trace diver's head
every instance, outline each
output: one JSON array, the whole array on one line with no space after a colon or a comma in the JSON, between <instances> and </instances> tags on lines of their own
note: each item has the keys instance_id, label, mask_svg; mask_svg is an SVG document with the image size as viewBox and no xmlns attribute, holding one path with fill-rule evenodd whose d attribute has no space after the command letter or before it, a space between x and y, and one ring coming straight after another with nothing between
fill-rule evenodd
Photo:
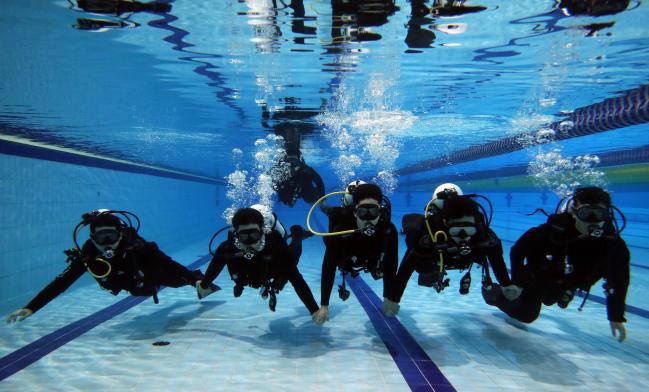
<instances>
[{"instance_id":1,"label":"diver's head","mask_svg":"<svg viewBox=\"0 0 649 392\"><path fill-rule=\"evenodd\" d=\"M460 187L454 184L450 183L445 183L440 185L434 190L433 195L432 204L440 210L444 207L444 202L447 200L456 196L462 196L463 193Z\"/></svg>"},{"instance_id":2,"label":"diver's head","mask_svg":"<svg viewBox=\"0 0 649 392\"><path fill-rule=\"evenodd\" d=\"M109 213L102 213L91 220L90 225L90 239L93 244L102 254L106 258L112 258L114 253L123 237L122 233L123 223L118 217Z\"/></svg>"},{"instance_id":3,"label":"diver's head","mask_svg":"<svg viewBox=\"0 0 649 392\"><path fill-rule=\"evenodd\" d=\"M258 210L251 208L240 208L234 215L232 219L232 225L234 229L235 239L242 247L261 251L263 240L264 217Z\"/></svg>"},{"instance_id":4,"label":"diver's head","mask_svg":"<svg viewBox=\"0 0 649 392\"><path fill-rule=\"evenodd\" d=\"M357 186L353 194L354 212L358 229L367 229L363 231L366 235L374 235L374 230L380 219L382 210L381 207L381 203L383 196L381 189L377 185L365 183Z\"/></svg>"},{"instance_id":5,"label":"diver's head","mask_svg":"<svg viewBox=\"0 0 649 392\"><path fill-rule=\"evenodd\" d=\"M366 184L366 182L361 180L356 180L349 183L346 189L347 194L346 192L343 196L342 201L342 205L345 206L351 206L354 204L353 195L355 192L357 187L362 184Z\"/></svg>"},{"instance_id":6,"label":"diver's head","mask_svg":"<svg viewBox=\"0 0 649 392\"><path fill-rule=\"evenodd\" d=\"M470 240L478 235L480 220L483 219L476 202L467 197L455 197L446 201L442 213L442 217L449 235L456 244L467 244Z\"/></svg>"},{"instance_id":7,"label":"diver's head","mask_svg":"<svg viewBox=\"0 0 649 392\"><path fill-rule=\"evenodd\" d=\"M570 203L570 212L575 220L575 227L579 233L596 237L600 237L603 233L604 226L610 219L611 198L609 193L598 187L585 187L576 189L574 194Z\"/></svg>"}]
</instances>

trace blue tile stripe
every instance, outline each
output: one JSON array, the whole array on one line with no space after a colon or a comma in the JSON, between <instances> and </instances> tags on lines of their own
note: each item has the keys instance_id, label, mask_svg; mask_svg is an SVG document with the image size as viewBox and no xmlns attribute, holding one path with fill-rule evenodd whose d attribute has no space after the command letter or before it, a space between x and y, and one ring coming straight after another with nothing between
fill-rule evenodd
<instances>
[{"instance_id":1,"label":"blue tile stripe","mask_svg":"<svg viewBox=\"0 0 649 392\"><path fill-rule=\"evenodd\" d=\"M109 320L148 299L150 297L138 297L130 296L89 316L74 322L38 339L31 343L1 358L0 359L0 382L39 360L45 356L104 322ZM186 267L191 270L196 269L210 260L212 256L206 255Z\"/></svg>"},{"instance_id":2,"label":"blue tile stripe","mask_svg":"<svg viewBox=\"0 0 649 392\"><path fill-rule=\"evenodd\" d=\"M350 287L368 315L375 329L381 338L407 383L413 392L456 392L454 388L420 346L396 317L385 317L382 312L382 301L363 280L359 275L355 278L347 281ZM325 231L325 227L320 221L315 213L312 218L318 231Z\"/></svg>"},{"instance_id":3,"label":"blue tile stripe","mask_svg":"<svg viewBox=\"0 0 649 392\"><path fill-rule=\"evenodd\" d=\"M412 391L422 392L426 391L437 392L452 392L456 391L439 369L396 317L385 317L382 312L382 301L363 280L360 276L348 281L350 287L368 315L375 329L381 338Z\"/></svg>"},{"instance_id":4,"label":"blue tile stripe","mask_svg":"<svg viewBox=\"0 0 649 392\"><path fill-rule=\"evenodd\" d=\"M133 173L141 174L195 182L219 185L226 185L224 180L185 173L165 170L161 168L142 166L134 163L122 162L92 156L77 154L71 152L11 141L0 139L0 153L3 154L37 159L71 164Z\"/></svg>"}]
</instances>

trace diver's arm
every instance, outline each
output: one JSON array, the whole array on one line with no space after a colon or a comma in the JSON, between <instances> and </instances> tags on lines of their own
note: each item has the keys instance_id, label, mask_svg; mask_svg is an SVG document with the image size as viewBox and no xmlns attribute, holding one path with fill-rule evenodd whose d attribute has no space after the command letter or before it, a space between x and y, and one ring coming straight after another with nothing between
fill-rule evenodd
<instances>
[{"instance_id":1,"label":"diver's arm","mask_svg":"<svg viewBox=\"0 0 649 392\"><path fill-rule=\"evenodd\" d=\"M189 282L194 283L196 279L190 270L172 258L161 250L159 248L155 242L149 242L145 241L143 248L143 255L142 259L154 264L152 265L165 266L166 270L175 275L184 277Z\"/></svg>"},{"instance_id":2,"label":"diver's arm","mask_svg":"<svg viewBox=\"0 0 649 392\"><path fill-rule=\"evenodd\" d=\"M280 268L282 268L285 275L295 290L298 296L308 310L311 315L319 309L316 301L313 296L312 292L293 260L286 245L282 243L279 247L279 253L273 256L278 258L280 261Z\"/></svg>"},{"instance_id":3,"label":"diver's arm","mask_svg":"<svg viewBox=\"0 0 649 392\"><path fill-rule=\"evenodd\" d=\"M617 239L611 244L612 248L609 252L608 262L610 266L610 272L605 276L608 285L607 300L607 315L609 321L618 323L627 322L624 316L625 310L625 304L628 287L630 279L630 254L625 242L621 239Z\"/></svg>"},{"instance_id":4,"label":"diver's arm","mask_svg":"<svg viewBox=\"0 0 649 392\"><path fill-rule=\"evenodd\" d=\"M388 235L388 244L383 266L383 297L391 300L398 303L395 287L398 262L398 239L397 230L393 223L390 223L390 232Z\"/></svg>"},{"instance_id":5,"label":"diver's arm","mask_svg":"<svg viewBox=\"0 0 649 392\"><path fill-rule=\"evenodd\" d=\"M535 242L537 243L542 240L539 235L540 227L536 227L531 229L530 229L521 236L511 248L510 252L511 274L513 283L519 286L524 287L528 286L531 282L531 275L527 268L525 268L525 259L531 253L530 251L535 248Z\"/></svg>"},{"instance_id":6,"label":"diver's arm","mask_svg":"<svg viewBox=\"0 0 649 392\"><path fill-rule=\"evenodd\" d=\"M507 271L505 262L503 256L503 249L501 240L497 237L495 233L491 232L489 234L495 242L494 246L487 248L485 252L492 269L497 280L501 286L508 286L512 284L509 275Z\"/></svg>"},{"instance_id":7,"label":"diver's arm","mask_svg":"<svg viewBox=\"0 0 649 392\"><path fill-rule=\"evenodd\" d=\"M323 306L328 306L331 293L334 283L337 263L336 262L336 258L338 257L338 253L333 248L341 245L336 241L331 241L326 247L323 261L321 277L321 299L320 304Z\"/></svg>"},{"instance_id":8,"label":"diver's arm","mask_svg":"<svg viewBox=\"0 0 649 392\"><path fill-rule=\"evenodd\" d=\"M203 278L200 283L201 288L205 289L209 288L211 283L217 278L225 266L226 264L227 241L222 243L217 249L205 273Z\"/></svg>"},{"instance_id":9,"label":"diver's arm","mask_svg":"<svg viewBox=\"0 0 649 392\"><path fill-rule=\"evenodd\" d=\"M71 261L67 268L33 298L25 307L34 313L68 289L85 271L84 265L80 258Z\"/></svg>"},{"instance_id":10,"label":"diver's arm","mask_svg":"<svg viewBox=\"0 0 649 392\"><path fill-rule=\"evenodd\" d=\"M413 250L409 248L406 252L397 272L393 288L393 300L396 302L400 302L408 282L412 275L415 269L417 258Z\"/></svg>"}]
</instances>

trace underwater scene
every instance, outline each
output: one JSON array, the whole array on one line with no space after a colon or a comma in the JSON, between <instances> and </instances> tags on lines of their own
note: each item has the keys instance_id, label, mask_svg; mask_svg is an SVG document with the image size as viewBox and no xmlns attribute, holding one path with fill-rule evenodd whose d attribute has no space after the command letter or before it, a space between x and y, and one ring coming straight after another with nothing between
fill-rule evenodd
<instances>
[{"instance_id":1,"label":"underwater scene","mask_svg":"<svg viewBox=\"0 0 649 392\"><path fill-rule=\"evenodd\" d=\"M649 389L649 75L649 4L638 0L5 0L0 5L0 308L0 391L460 391L643 391Z\"/></svg>"}]
</instances>

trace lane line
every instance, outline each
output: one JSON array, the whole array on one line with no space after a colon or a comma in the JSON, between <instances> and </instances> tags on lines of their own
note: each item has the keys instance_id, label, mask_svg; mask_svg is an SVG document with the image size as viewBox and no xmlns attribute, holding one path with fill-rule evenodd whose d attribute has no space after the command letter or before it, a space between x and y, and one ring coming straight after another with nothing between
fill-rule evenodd
<instances>
[{"instance_id":1,"label":"lane line","mask_svg":"<svg viewBox=\"0 0 649 392\"><path fill-rule=\"evenodd\" d=\"M98 168L181 180L218 185L226 185L224 180L143 164L119 159L102 156L69 148L44 144L13 136L0 135L0 153L4 154L29 158Z\"/></svg>"},{"instance_id":2,"label":"lane line","mask_svg":"<svg viewBox=\"0 0 649 392\"><path fill-rule=\"evenodd\" d=\"M382 311L382 301L360 276L347 281L354 294L369 317L372 324L388 350L405 380L413 392L456 392L456 390L418 343L396 317L386 317ZM316 215L313 215L314 223L319 231L324 231L323 226Z\"/></svg>"},{"instance_id":3,"label":"lane line","mask_svg":"<svg viewBox=\"0 0 649 392\"><path fill-rule=\"evenodd\" d=\"M412 391L421 392L457 392L449 381L407 330L396 317L386 317L382 311L382 301L360 276L353 279L348 280L350 287L368 315L375 329L383 341L393 359Z\"/></svg>"},{"instance_id":4,"label":"lane line","mask_svg":"<svg viewBox=\"0 0 649 392\"><path fill-rule=\"evenodd\" d=\"M11 353L1 358L0 359L0 381L5 379L18 372L59 348L106 321L108 321L151 297L140 297L130 296L119 301L82 319L78 320L34 341ZM192 271L211 260L211 255L206 255L186 267ZM161 287L161 291L166 287Z\"/></svg>"}]
</instances>

